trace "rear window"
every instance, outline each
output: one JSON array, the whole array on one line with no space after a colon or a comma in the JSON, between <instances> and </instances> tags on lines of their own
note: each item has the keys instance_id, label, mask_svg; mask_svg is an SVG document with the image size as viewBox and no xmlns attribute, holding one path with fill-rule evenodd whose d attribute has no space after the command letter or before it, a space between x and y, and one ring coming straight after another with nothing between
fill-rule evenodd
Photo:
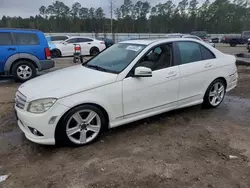
<instances>
[{"instance_id":1,"label":"rear window","mask_svg":"<svg viewBox=\"0 0 250 188\"><path fill-rule=\"evenodd\" d=\"M205 46L200 45L202 56L204 60L210 59L214 59L215 57L215 56L211 51L204 47Z\"/></svg>"},{"instance_id":2,"label":"rear window","mask_svg":"<svg viewBox=\"0 0 250 188\"><path fill-rule=\"evenodd\" d=\"M36 34L32 33L15 33L15 37L17 45L39 45L40 43L38 38Z\"/></svg>"},{"instance_id":3,"label":"rear window","mask_svg":"<svg viewBox=\"0 0 250 188\"><path fill-rule=\"evenodd\" d=\"M11 34L7 32L1 32L0 35L0 45L12 45L12 43Z\"/></svg>"}]
</instances>

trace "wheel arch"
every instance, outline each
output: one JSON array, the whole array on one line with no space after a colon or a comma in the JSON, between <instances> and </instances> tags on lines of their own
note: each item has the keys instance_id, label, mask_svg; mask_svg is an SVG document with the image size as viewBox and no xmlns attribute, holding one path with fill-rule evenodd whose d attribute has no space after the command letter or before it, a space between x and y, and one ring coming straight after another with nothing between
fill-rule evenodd
<instances>
[{"instance_id":1,"label":"wheel arch","mask_svg":"<svg viewBox=\"0 0 250 188\"><path fill-rule=\"evenodd\" d=\"M39 70L41 69L41 65L39 63L39 59L33 55L32 54L22 53L18 53L16 54L15 54L11 56L7 59L4 67L4 71L7 73L11 73L12 68L14 63L15 63L22 60L24 61L28 61L30 62Z\"/></svg>"},{"instance_id":2,"label":"wheel arch","mask_svg":"<svg viewBox=\"0 0 250 188\"><path fill-rule=\"evenodd\" d=\"M205 96L206 92L209 87L214 81L218 79L222 80L225 84L225 91L227 87L227 83L228 84L226 79L223 77L218 77L216 78L206 86L205 91L203 94L203 99Z\"/></svg>"},{"instance_id":3,"label":"wheel arch","mask_svg":"<svg viewBox=\"0 0 250 188\"><path fill-rule=\"evenodd\" d=\"M57 123L55 131L55 135L56 134L57 130L63 119L69 111L80 106L85 105L91 105L96 107L100 109L104 115L107 122L107 126L109 124L110 118L110 117L108 113L105 108L98 104L90 102L86 102L88 103L84 103L78 104L70 108L65 112L63 114L60 118L58 122Z\"/></svg>"}]
</instances>

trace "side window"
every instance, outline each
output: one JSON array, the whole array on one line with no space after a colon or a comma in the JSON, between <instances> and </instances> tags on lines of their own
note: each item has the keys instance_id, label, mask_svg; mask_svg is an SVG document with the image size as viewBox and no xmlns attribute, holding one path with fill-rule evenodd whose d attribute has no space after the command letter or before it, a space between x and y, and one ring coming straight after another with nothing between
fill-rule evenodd
<instances>
[{"instance_id":1,"label":"side window","mask_svg":"<svg viewBox=\"0 0 250 188\"><path fill-rule=\"evenodd\" d=\"M51 40L54 41L56 41L65 40L69 38L66 36L51 36Z\"/></svg>"},{"instance_id":2,"label":"side window","mask_svg":"<svg viewBox=\"0 0 250 188\"><path fill-rule=\"evenodd\" d=\"M39 45L40 43L38 38L36 34L32 33L15 33L15 37L17 45Z\"/></svg>"},{"instance_id":3,"label":"side window","mask_svg":"<svg viewBox=\"0 0 250 188\"><path fill-rule=\"evenodd\" d=\"M11 34L7 32L1 32L0 35L0 45L12 45L12 41Z\"/></svg>"},{"instance_id":4,"label":"side window","mask_svg":"<svg viewBox=\"0 0 250 188\"><path fill-rule=\"evenodd\" d=\"M78 38L78 42L92 42L93 40L92 39L84 38Z\"/></svg>"},{"instance_id":5,"label":"side window","mask_svg":"<svg viewBox=\"0 0 250 188\"><path fill-rule=\"evenodd\" d=\"M199 44L194 42L179 42L177 43L179 50L180 54L181 64L185 64L194 62L202 60L201 52Z\"/></svg>"},{"instance_id":6,"label":"side window","mask_svg":"<svg viewBox=\"0 0 250 188\"><path fill-rule=\"evenodd\" d=\"M215 55L209 50L205 47L201 45L200 46L203 60L212 59L216 58L215 57Z\"/></svg>"},{"instance_id":7,"label":"side window","mask_svg":"<svg viewBox=\"0 0 250 188\"><path fill-rule=\"evenodd\" d=\"M152 69L152 71L163 69L171 66L173 61L173 57L172 44L170 43L168 44L166 44L159 46L156 47L149 52L137 63L136 67L141 66L147 67Z\"/></svg>"},{"instance_id":8,"label":"side window","mask_svg":"<svg viewBox=\"0 0 250 188\"><path fill-rule=\"evenodd\" d=\"M69 43L77 43L77 41L78 43L77 38L72 38L74 39L70 39L65 42Z\"/></svg>"}]
</instances>

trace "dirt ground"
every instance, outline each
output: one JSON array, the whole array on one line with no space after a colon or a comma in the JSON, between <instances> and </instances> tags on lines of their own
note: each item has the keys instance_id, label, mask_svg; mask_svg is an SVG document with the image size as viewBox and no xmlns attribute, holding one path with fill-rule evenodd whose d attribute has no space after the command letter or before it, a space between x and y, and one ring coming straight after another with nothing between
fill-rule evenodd
<instances>
[{"instance_id":1,"label":"dirt ground","mask_svg":"<svg viewBox=\"0 0 250 188\"><path fill-rule=\"evenodd\" d=\"M239 82L236 89L227 94L223 103L216 109L205 110L198 106L166 113L113 129L101 136L100 140L86 147L72 148L59 148L52 146L41 146L27 141L17 126L13 110L13 100L18 84L9 81L0 83L0 175L11 174L5 182L0 183L0 187L7 188L116 188L154 188L158 187L173 188L250 188L250 115L250 68L243 66L238 66ZM230 159L230 155L237 156L237 159Z\"/></svg>"}]
</instances>

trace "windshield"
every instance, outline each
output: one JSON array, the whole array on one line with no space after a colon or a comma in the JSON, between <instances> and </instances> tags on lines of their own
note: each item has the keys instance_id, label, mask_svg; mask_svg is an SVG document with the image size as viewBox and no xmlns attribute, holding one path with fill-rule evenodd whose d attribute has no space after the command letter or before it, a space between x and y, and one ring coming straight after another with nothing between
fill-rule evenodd
<instances>
[{"instance_id":1,"label":"windshield","mask_svg":"<svg viewBox=\"0 0 250 188\"><path fill-rule=\"evenodd\" d=\"M107 72L118 73L119 73L129 65L134 59L146 46L146 45L131 44L125 43L117 43L102 52L98 55L91 59L88 63L87 63L83 65L91 68L92 67L98 67L100 68L96 70L106 70Z\"/></svg>"}]
</instances>

